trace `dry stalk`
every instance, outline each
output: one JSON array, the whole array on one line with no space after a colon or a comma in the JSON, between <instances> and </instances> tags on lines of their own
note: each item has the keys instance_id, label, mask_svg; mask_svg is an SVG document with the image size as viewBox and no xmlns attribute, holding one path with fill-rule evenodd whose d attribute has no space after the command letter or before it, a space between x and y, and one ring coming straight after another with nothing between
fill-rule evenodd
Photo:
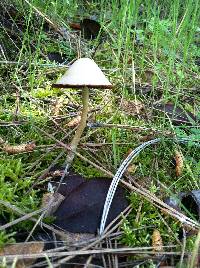
<instances>
[{"instance_id":1,"label":"dry stalk","mask_svg":"<svg viewBox=\"0 0 200 268\"><path fill-rule=\"evenodd\" d=\"M22 254L12 255L8 255L1 257L0 255L0 259L5 258L9 259L13 259L18 258L19 260L21 259L28 258L26 259L35 258L45 258L46 256L51 257L58 257L75 256L99 254L127 254L127 255L131 254L135 254L139 255L144 254L155 255L155 252L149 250L153 250L153 247L142 247L130 248L122 247L124 248L120 248L114 249L116 248L109 249L111 248L102 249L82 250L69 251L61 252L47 252L32 254L26 254L20 255ZM180 256L181 252L162 251L164 252L161 252L165 255L171 256L177 255L175 256ZM174 247L176 246L166 246L162 248L169 249ZM58 266L53 266L56 267Z\"/></svg>"},{"instance_id":2,"label":"dry stalk","mask_svg":"<svg viewBox=\"0 0 200 268\"><path fill-rule=\"evenodd\" d=\"M2 205L13 211L14 213L22 216L27 216L27 214L22 211L22 210L17 207L13 205L8 202L4 201L0 199L0 205ZM46 228L56 234L60 236L68 238L68 237L65 233L65 232L60 231L49 225L45 223L42 223L42 226ZM39 220L35 219L37 218L31 217L29 219L34 222L36 222Z\"/></svg>"}]
</instances>

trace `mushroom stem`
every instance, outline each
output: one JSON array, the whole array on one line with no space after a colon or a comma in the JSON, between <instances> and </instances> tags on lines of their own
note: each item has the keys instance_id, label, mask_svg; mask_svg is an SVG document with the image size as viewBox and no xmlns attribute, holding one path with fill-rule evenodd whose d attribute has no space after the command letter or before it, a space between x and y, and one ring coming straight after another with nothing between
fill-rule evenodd
<instances>
[{"instance_id":1,"label":"mushroom stem","mask_svg":"<svg viewBox=\"0 0 200 268\"><path fill-rule=\"evenodd\" d=\"M71 150L68 155L67 158L67 163L69 166L72 162L74 158L74 153L76 150L80 140L82 134L86 126L87 117L88 113L89 101L89 91L88 87L85 87L82 91L82 100L83 106L81 116L81 120L74 136L71 142L70 147L71 145Z\"/></svg>"}]
</instances>

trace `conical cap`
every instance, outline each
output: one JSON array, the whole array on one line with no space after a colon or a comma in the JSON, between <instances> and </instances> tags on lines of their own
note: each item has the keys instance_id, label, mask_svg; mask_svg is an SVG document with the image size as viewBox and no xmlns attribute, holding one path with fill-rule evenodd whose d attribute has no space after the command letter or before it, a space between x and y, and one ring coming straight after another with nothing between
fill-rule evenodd
<instances>
[{"instance_id":1,"label":"conical cap","mask_svg":"<svg viewBox=\"0 0 200 268\"><path fill-rule=\"evenodd\" d=\"M81 58L77 60L69 67L69 68L65 74L54 84L53 83L53 87L64 88L84 88L85 86L91 88L112 88L112 85L95 62L91 59L87 58Z\"/></svg>"}]
</instances>

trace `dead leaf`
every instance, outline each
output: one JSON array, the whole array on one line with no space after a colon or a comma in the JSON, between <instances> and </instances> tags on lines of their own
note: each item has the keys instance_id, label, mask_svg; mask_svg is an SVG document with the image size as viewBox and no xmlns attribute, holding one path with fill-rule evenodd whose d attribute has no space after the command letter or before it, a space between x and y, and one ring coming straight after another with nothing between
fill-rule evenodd
<instances>
[{"instance_id":1,"label":"dead leaf","mask_svg":"<svg viewBox=\"0 0 200 268\"><path fill-rule=\"evenodd\" d=\"M60 63L64 63L67 58L68 57L64 54L61 54L61 53L54 51L56 52L49 52L47 55L48 59L53 62L53 61L62 64Z\"/></svg>"},{"instance_id":2,"label":"dead leaf","mask_svg":"<svg viewBox=\"0 0 200 268\"><path fill-rule=\"evenodd\" d=\"M142 95L146 95L150 93L151 91L152 93L152 86L148 83L136 83L135 88L136 86L136 92L137 92Z\"/></svg>"},{"instance_id":3,"label":"dead leaf","mask_svg":"<svg viewBox=\"0 0 200 268\"><path fill-rule=\"evenodd\" d=\"M176 170L176 175L177 177L181 176L181 175L183 171L184 164L183 157L182 153L176 150L175 153Z\"/></svg>"},{"instance_id":4,"label":"dead leaf","mask_svg":"<svg viewBox=\"0 0 200 268\"><path fill-rule=\"evenodd\" d=\"M128 173L133 175L136 171L137 167L135 164L130 164L127 169L126 172L128 172Z\"/></svg>"},{"instance_id":5,"label":"dead leaf","mask_svg":"<svg viewBox=\"0 0 200 268\"><path fill-rule=\"evenodd\" d=\"M66 197L57 192L55 193L45 193L42 198L42 202L41 207L44 208L46 207L45 216L51 216L58 208L62 202L65 198Z\"/></svg>"},{"instance_id":6,"label":"dead leaf","mask_svg":"<svg viewBox=\"0 0 200 268\"><path fill-rule=\"evenodd\" d=\"M141 138L139 139L141 142L145 142L150 140L155 139L155 135L157 134L153 133L155 134L151 133L147 134L149 135L141 136Z\"/></svg>"},{"instance_id":7,"label":"dead leaf","mask_svg":"<svg viewBox=\"0 0 200 268\"><path fill-rule=\"evenodd\" d=\"M85 39L95 39L98 35L100 31L101 27L101 26L97 21L90 19L83 19L80 23L81 30L82 34Z\"/></svg>"},{"instance_id":8,"label":"dead leaf","mask_svg":"<svg viewBox=\"0 0 200 268\"><path fill-rule=\"evenodd\" d=\"M56 100L53 106L52 112L54 116L59 116L61 108L63 107L63 99L59 99L61 98L57 99Z\"/></svg>"},{"instance_id":9,"label":"dead leaf","mask_svg":"<svg viewBox=\"0 0 200 268\"><path fill-rule=\"evenodd\" d=\"M155 73L151 70L145 70L143 76L143 81L144 81L150 84L152 83L152 80L155 75Z\"/></svg>"},{"instance_id":10,"label":"dead leaf","mask_svg":"<svg viewBox=\"0 0 200 268\"><path fill-rule=\"evenodd\" d=\"M81 30L81 28L80 23L75 23L71 22L73 23L69 23L70 28L76 30Z\"/></svg>"},{"instance_id":11,"label":"dead leaf","mask_svg":"<svg viewBox=\"0 0 200 268\"><path fill-rule=\"evenodd\" d=\"M78 116L72 119L67 125L69 127L73 127L77 126L80 122L81 121L81 117L79 114Z\"/></svg>"},{"instance_id":12,"label":"dead leaf","mask_svg":"<svg viewBox=\"0 0 200 268\"><path fill-rule=\"evenodd\" d=\"M195 115L188 111L183 110L182 108L178 107L171 103L165 103L167 104L162 104L154 105L154 109L161 111L167 114L167 115L171 120L174 125L179 125L183 124L192 125L195 123L198 123L198 121Z\"/></svg>"},{"instance_id":13,"label":"dead leaf","mask_svg":"<svg viewBox=\"0 0 200 268\"><path fill-rule=\"evenodd\" d=\"M55 223L57 226L69 232L76 233L96 233L100 225L101 216L106 196L111 182L111 178L94 178L89 180L85 180L82 176L70 172L68 176L66 176L61 185L58 192L65 196L65 199L54 214L56 218ZM129 205L126 199L126 192L122 187L118 187L113 200L106 224L107 225Z\"/></svg>"},{"instance_id":14,"label":"dead leaf","mask_svg":"<svg viewBox=\"0 0 200 268\"><path fill-rule=\"evenodd\" d=\"M134 174L137 168L138 167L134 164L131 164L127 167L126 172L126 173L133 174ZM128 157L128 156L132 151L132 150L130 147L125 155L124 159Z\"/></svg>"},{"instance_id":15,"label":"dead leaf","mask_svg":"<svg viewBox=\"0 0 200 268\"><path fill-rule=\"evenodd\" d=\"M0 249L0 256L4 256L6 259L6 255L21 255L34 254L43 252L44 246L44 242L29 242L25 243L22 243L6 245L6 246ZM35 261L34 257L33 259L24 259L18 260L16 265L15 267L19 268L23 268L30 267Z\"/></svg>"},{"instance_id":16,"label":"dead leaf","mask_svg":"<svg viewBox=\"0 0 200 268\"><path fill-rule=\"evenodd\" d=\"M152 246L154 250L154 251L158 252L163 251L163 244L161 235L159 231L160 230L155 229L153 232L152 237Z\"/></svg>"},{"instance_id":17,"label":"dead leaf","mask_svg":"<svg viewBox=\"0 0 200 268\"><path fill-rule=\"evenodd\" d=\"M36 147L36 146L35 142L31 142L29 143L22 144L20 145L16 145L4 144L3 148L1 149L4 151L10 154L15 154L27 152L32 152Z\"/></svg>"},{"instance_id":18,"label":"dead leaf","mask_svg":"<svg viewBox=\"0 0 200 268\"><path fill-rule=\"evenodd\" d=\"M122 100L121 107L121 108L125 114L134 116L137 115L141 114L142 110L144 110L144 104L138 100L126 101L128 100Z\"/></svg>"}]
</instances>

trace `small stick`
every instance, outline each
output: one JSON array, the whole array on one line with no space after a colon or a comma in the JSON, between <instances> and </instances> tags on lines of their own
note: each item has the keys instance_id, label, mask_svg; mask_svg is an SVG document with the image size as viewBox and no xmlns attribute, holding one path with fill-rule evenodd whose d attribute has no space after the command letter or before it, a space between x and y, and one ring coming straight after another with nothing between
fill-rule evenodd
<instances>
[{"instance_id":1,"label":"small stick","mask_svg":"<svg viewBox=\"0 0 200 268\"><path fill-rule=\"evenodd\" d=\"M0 259L4 258L11 259L16 259L14 258L22 259L27 258L25 259L36 258L40 258L48 256L49 257L59 257L72 256L76 256L94 254L103 254L101 253L108 254L146 254L155 255L155 252L149 250L153 250L153 247L139 247L131 248L128 247L124 248L111 249L109 248L102 249L82 250L69 251L61 252L48 252L29 254L24 254L8 255L0 256ZM173 255L177 256L181 255L181 252L173 252L169 251L167 252L163 252L164 255ZM167 249L173 248L176 246L165 246ZM56 267L58 266L53 266Z\"/></svg>"},{"instance_id":2,"label":"small stick","mask_svg":"<svg viewBox=\"0 0 200 268\"><path fill-rule=\"evenodd\" d=\"M119 124L113 124L97 122L98 123L90 123L89 122L88 127L93 128L117 128L128 129L136 131L152 131L156 133L163 133L163 131L151 128L148 128L140 126L135 126ZM167 135L172 134L172 133L168 131L169 132L166 132Z\"/></svg>"},{"instance_id":3,"label":"small stick","mask_svg":"<svg viewBox=\"0 0 200 268\"><path fill-rule=\"evenodd\" d=\"M57 32L62 36L63 36L63 32L59 29L57 25L54 24L56 23L54 23L44 14L40 11L33 5L27 0L24 0L37 14L43 18L44 18L45 21L49 23L56 32Z\"/></svg>"},{"instance_id":4,"label":"small stick","mask_svg":"<svg viewBox=\"0 0 200 268\"><path fill-rule=\"evenodd\" d=\"M0 199L0 204L8 208L9 209L10 209L16 214L18 214L22 216L28 215L25 213L20 209L14 205L13 205L6 201ZM66 232L60 231L51 226L47 224L42 222L43 227L44 227L56 234L62 237L66 237L67 240L68 236L68 235L64 233ZM29 219L34 222L37 222L38 220L36 218L32 217Z\"/></svg>"},{"instance_id":5,"label":"small stick","mask_svg":"<svg viewBox=\"0 0 200 268\"><path fill-rule=\"evenodd\" d=\"M0 231L4 230L11 227L12 226L22 221L23 221L27 220L36 215L44 211L46 209L44 208L37 210L30 213L26 214L23 216L6 224L0 226Z\"/></svg>"}]
</instances>

